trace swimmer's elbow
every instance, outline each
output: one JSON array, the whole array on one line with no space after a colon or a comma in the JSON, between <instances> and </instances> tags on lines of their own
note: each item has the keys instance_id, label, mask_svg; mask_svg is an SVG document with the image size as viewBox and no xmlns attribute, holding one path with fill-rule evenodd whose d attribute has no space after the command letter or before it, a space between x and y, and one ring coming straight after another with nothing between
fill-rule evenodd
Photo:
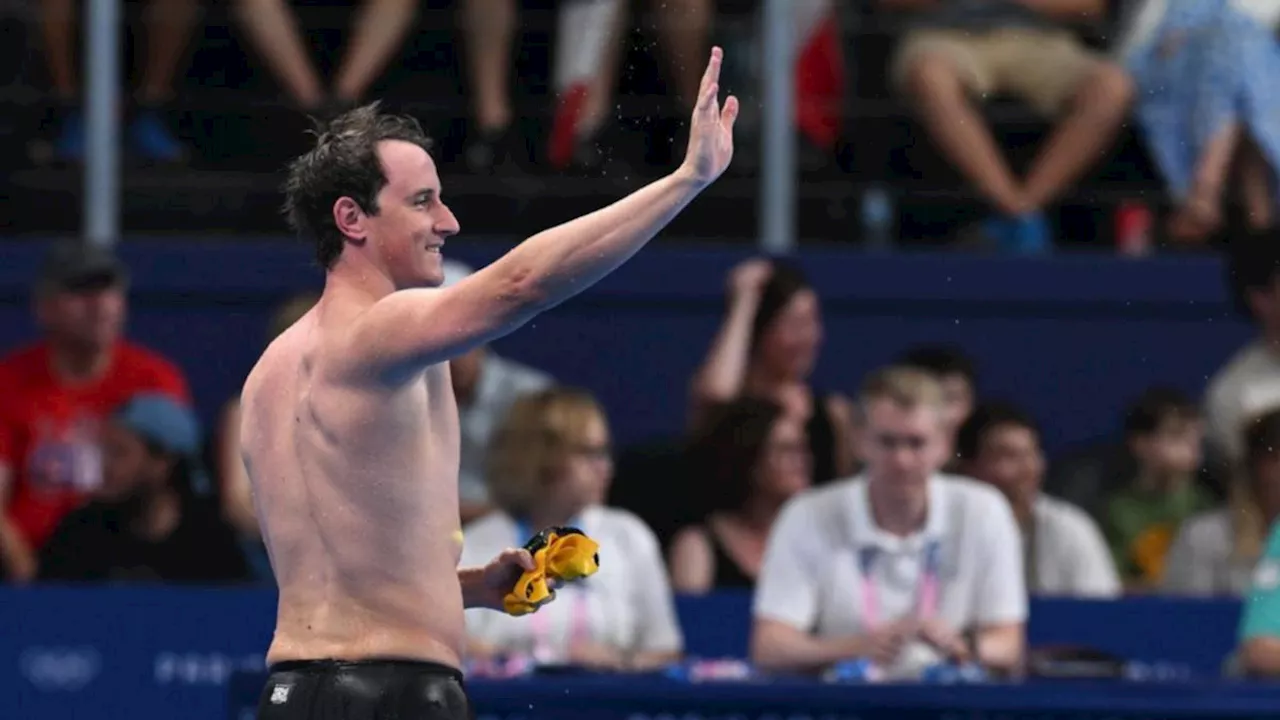
<instances>
[{"instance_id":1,"label":"swimmer's elbow","mask_svg":"<svg viewBox=\"0 0 1280 720\"><path fill-rule=\"evenodd\" d=\"M518 318L522 319L552 307L556 302L554 293L550 287L550 278L538 272L532 264L520 262L508 262L496 276L491 296Z\"/></svg>"}]
</instances>

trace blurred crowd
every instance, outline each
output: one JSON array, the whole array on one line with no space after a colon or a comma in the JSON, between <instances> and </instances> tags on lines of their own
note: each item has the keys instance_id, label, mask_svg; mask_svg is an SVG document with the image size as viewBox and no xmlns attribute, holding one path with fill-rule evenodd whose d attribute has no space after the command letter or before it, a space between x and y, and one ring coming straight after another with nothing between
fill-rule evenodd
<instances>
[{"instance_id":1,"label":"blurred crowd","mask_svg":"<svg viewBox=\"0 0 1280 720\"><path fill-rule=\"evenodd\" d=\"M806 159L834 167L842 140L852 142L849 110L872 95L861 88L853 99L850 75L898 103L892 113L906 113L986 207L980 237L1012 252L1043 252L1054 240L1044 213L1109 156L1125 123L1131 120L1165 186L1171 210L1158 230L1180 241L1201 242L1221 230L1233 206L1244 209L1239 220L1253 229L1271 227L1275 219L1275 172L1280 156L1280 92L1272 80L1280 70L1275 33L1280 7L1276 0L871 0L859 3L799 0L790 3L799 49L796 56L797 126ZM726 14L758 11L756 2L586 0L534 3L511 0L459 0L453 4L468 121L458 165L473 173L502 173L529 162L557 172L624 175L617 165L628 161L609 152L621 128L615 108L623 40L629 28L643 24L661 68L658 83L672 114L685 118L709 44L720 39L718 21ZM283 0L242 0L232 4L228 19L290 106L319 118L364 100L404 49L421 9L413 0L371 0L354 9L339 57L316 57L300 24L294 7ZM188 153L164 109L182 103L177 93L201 11L196 0L150 0L143 13L127 138L131 152L152 162L179 163ZM43 0L39 17L45 63L60 110L47 124L54 158L68 163L82 159L86 143L75 52L75 11L71 0ZM523 11L555 14L554 43L547 82L552 119L534 148L518 130L516 52ZM1006 97L1052 128L1024 171L1015 171L994 131L988 105ZM756 44L730 48L742 84L758 84L763 62ZM1123 217L1124 242L1142 243L1154 218L1144 212ZM867 55L872 26L891 29L892 50L879 61ZM644 143L682 148L678 129L671 138L654 131Z\"/></svg>"},{"instance_id":2,"label":"blurred crowd","mask_svg":"<svg viewBox=\"0 0 1280 720\"><path fill-rule=\"evenodd\" d=\"M751 259L727 276L725 315L690 383L683 444L631 453L611 442L608 409L587 389L481 347L450 362L462 425L460 492L465 562L478 562L550 525L579 526L607 549L597 580L561 589L558 600L528 619L475 610L468 615L470 661L494 669L513 656L619 670L654 669L684 651L673 596L730 589L754 592L751 658L766 669L810 670L861 657L890 677L911 677L940 660L975 660L992 672L1016 673L1024 663L1028 596L1106 599L1129 594L1248 598L1237 663L1246 672L1280 673L1280 446L1280 240L1274 233L1280 146L1279 0L989 0L876 0L857 6L857 15L897 23L883 84L984 203L986 240L1011 252L1042 253L1054 242L1044 213L1109 154L1124 123L1133 120L1171 201L1163 231L1186 242L1204 241L1226 227L1228 198L1236 197L1249 233L1230 245L1232 290L1257 327L1255 340L1234 350L1197 398L1166 386L1135 387L1113 444L1051 460L1040 447L1041 425L1012 399L986 396L980 368L956 346L904 347L898 360L847 388L815 387L809 378L823 348L822 297L798 268L778 259ZM8 582L272 583L239 450L237 400L229 397L215 427L199 427L182 368L126 338L128 270L109 250L72 243L56 245L34 285L33 304L44 337L0 359L0 569ZM587 177L620 172L612 155L621 36L637 11L652 21L670 100L686 115L722 8L712 1L563 0L556 5L557 43L550 84L553 119L537 148L527 147L513 99L514 47L524 4L512 0L460 0L456 6L470 118L459 160L469 173L501 176L528 162ZM364 100L405 42L420 8L410 0L371 0L355 9L345 52L322 74L284 0L240 0L231 13L285 97L298 112L322 118ZM200 8L194 0L147 2L125 139L132 153L151 162L182 163L188 154L170 113ZM848 107L845 52L851 7L833 0L795 0L797 125L806 157L834 164ZM39 18L48 74L59 107L48 124L53 159L77 164L86 152L72 2L44 0ZM1015 172L991 126L988 102L1010 96L1053 127L1025 172ZM267 342L309 311L318 298L300 295L279 308ZM471 271L451 261L447 285Z\"/></svg>"},{"instance_id":3,"label":"blurred crowd","mask_svg":"<svg viewBox=\"0 0 1280 720\"><path fill-rule=\"evenodd\" d=\"M481 347L450 362L462 429L459 511L464 523L464 563L483 560L549 526L579 526L605 548L599 577L561 590L558 600L527 619L469 610L472 661L487 662L517 656L631 671L656 667L683 651L673 596L727 590L755 592L752 658L764 668L813 669L851 658L872 658L889 676L909 677L940 658L977 660L993 671L1015 672L1024 660L1028 596L1106 599L1128 594L1252 598L1241 664L1256 672L1280 670L1280 536L1269 536L1280 508L1280 240L1265 233L1232 244L1231 289L1254 322L1257 336L1242 348L1222 348L1226 361L1197 398L1163 386L1136 387L1114 443L1052 463L1041 447L1041 425L1012 399L986 396L980 368L956 346L915 346L850 389L816 387L809 377L823 350L822 297L797 267L778 259L748 259L727 276L725 314L690 382L684 441L664 452L632 452L611 441L609 416L628 409L603 407L592 392ZM0 358L0 489L0 565L8 582L272 583L239 450L237 400L229 397L216 427L200 428L181 367L125 338L129 269L109 250L74 242L53 245L31 295L43 337ZM278 308L266 342L310 311L317 298L299 295ZM446 260L446 286L472 271Z\"/></svg>"}]
</instances>

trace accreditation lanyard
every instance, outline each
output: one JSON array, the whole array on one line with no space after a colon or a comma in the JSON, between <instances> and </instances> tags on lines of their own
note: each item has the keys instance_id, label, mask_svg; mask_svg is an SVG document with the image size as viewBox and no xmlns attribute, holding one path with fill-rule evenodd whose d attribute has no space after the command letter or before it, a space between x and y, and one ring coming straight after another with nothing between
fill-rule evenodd
<instances>
[{"instance_id":1,"label":"accreditation lanyard","mask_svg":"<svg viewBox=\"0 0 1280 720\"><path fill-rule=\"evenodd\" d=\"M880 560L884 552L878 547L871 546L858 549L858 567L860 576L862 624L865 630L872 630L880 623L880 615L878 584L874 572L876 562ZM922 566L917 588L916 608L917 618L922 621L932 618L937 610L939 587L940 544L936 541L929 541L923 549Z\"/></svg>"},{"instance_id":2,"label":"accreditation lanyard","mask_svg":"<svg viewBox=\"0 0 1280 720\"><path fill-rule=\"evenodd\" d=\"M572 604L569 613L568 648L588 642L591 638L589 612L589 598L584 584L578 584L567 591L568 598L561 598L559 592L557 602L561 602L565 599L572 599ZM551 640L550 616L545 606L527 617L532 638L533 656L536 661L547 663L565 659L555 650ZM521 547L535 534L528 522L522 519L516 519L517 533L517 547ZM576 519L570 525L576 527L581 527Z\"/></svg>"}]
</instances>

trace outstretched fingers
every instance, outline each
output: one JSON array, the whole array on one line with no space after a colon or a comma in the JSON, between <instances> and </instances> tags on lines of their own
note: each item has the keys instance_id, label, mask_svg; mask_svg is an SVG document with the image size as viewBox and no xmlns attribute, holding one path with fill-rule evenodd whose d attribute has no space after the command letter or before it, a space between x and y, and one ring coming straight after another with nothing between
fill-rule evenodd
<instances>
[{"instance_id":1,"label":"outstretched fingers","mask_svg":"<svg viewBox=\"0 0 1280 720\"><path fill-rule=\"evenodd\" d=\"M731 133L739 113L740 106L737 97L732 95L727 98L722 111L720 118L721 125L726 131Z\"/></svg>"},{"instance_id":2,"label":"outstretched fingers","mask_svg":"<svg viewBox=\"0 0 1280 720\"><path fill-rule=\"evenodd\" d=\"M718 83L723 56L723 52L721 48L717 46L712 48L711 56L700 84L700 89L703 93L710 86Z\"/></svg>"},{"instance_id":3,"label":"outstretched fingers","mask_svg":"<svg viewBox=\"0 0 1280 720\"><path fill-rule=\"evenodd\" d=\"M707 110L715 105L719 90L718 84L724 52L718 46L712 49L711 56L701 81L699 95L698 110Z\"/></svg>"}]
</instances>

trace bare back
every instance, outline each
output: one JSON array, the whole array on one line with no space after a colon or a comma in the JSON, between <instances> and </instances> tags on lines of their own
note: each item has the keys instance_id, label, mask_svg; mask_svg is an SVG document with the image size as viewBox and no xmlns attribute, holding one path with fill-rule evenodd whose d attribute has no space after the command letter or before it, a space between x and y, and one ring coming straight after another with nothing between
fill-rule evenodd
<instances>
[{"instance_id":1,"label":"bare back","mask_svg":"<svg viewBox=\"0 0 1280 720\"><path fill-rule=\"evenodd\" d=\"M276 632L267 658L269 663L293 659L395 657L459 664L464 638L463 604L457 576L460 555L458 495L459 425L447 364L429 366L419 378L393 390L343 379L342 335L365 308L346 300L327 298L268 347L247 380L242 398L241 446L262 529L280 591Z\"/></svg>"}]
</instances>

